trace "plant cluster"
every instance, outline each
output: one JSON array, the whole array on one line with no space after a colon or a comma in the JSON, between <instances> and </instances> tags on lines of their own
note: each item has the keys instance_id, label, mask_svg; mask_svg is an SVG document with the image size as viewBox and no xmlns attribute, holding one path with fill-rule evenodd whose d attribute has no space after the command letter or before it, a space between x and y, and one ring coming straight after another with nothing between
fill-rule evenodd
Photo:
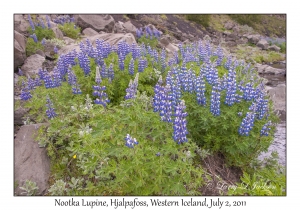
<instances>
[{"instance_id":1,"label":"plant cluster","mask_svg":"<svg viewBox=\"0 0 300 210\"><path fill-rule=\"evenodd\" d=\"M31 108L29 115L35 116L36 122L50 122L49 127L41 129L39 139L47 147L49 156L54 160L53 167L55 181L49 191L51 195L193 195L201 194L198 189L203 183L202 177L203 171L197 163L208 151L223 153L228 164L243 167L247 167L261 151L265 151L271 143L277 118L273 112L271 102L265 93L264 88L257 75L249 65L225 56L220 47L214 49L209 42L195 42L189 45L181 45L173 57L167 59L165 50L159 51L149 45L130 45L123 41L119 42L117 48L109 45L102 40L96 40L95 47L87 40L80 43L80 52L73 51L59 57L52 75L41 69L35 79L24 81L22 91L26 92L23 98L26 102L26 106ZM71 190L76 183L76 190ZM72 179L72 183L66 184Z\"/></svg>"}]
</instances>

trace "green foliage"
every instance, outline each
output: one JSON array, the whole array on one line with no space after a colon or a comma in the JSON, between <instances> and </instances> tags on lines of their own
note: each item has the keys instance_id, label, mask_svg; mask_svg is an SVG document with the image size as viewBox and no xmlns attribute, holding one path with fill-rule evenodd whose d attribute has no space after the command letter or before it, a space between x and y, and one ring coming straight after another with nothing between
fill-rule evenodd
<instances>
[{"instance_id":1,"label":"green foliage","mask_svg":"<svg viewBox=\"0 0 300 210\"><path fill-rule=\"evenodd\" d=\"M158 80L159 76L165 77L170 68L168 67L163 71L160 63L153 62L147 54L148 65L143 72L139 72L138 92L136 98L124 101L125 94L130 80L135 78L127 72L132 55L128 54L124 60L125 67L123 71L119 69L117 53L111 53L104 60L106 67L113 63L114 79L102 78L101 85L106 86L106 92L110 100L107 108L93 103L96 97L92 95L95 83L95 73L97 65L94 59L90 58L91 73L86 76L78 63L72 67L83 94L76 95L72 94L72 87L65 81L60 87L47 89L43 86L36 87L31 93L33 98L25 102L25 108L31 108L27 116L39 123L47 121L50 125L41 127L37 139L41 147L45 146L52 161L51 169L52 175L49 195L200 195L199 189L203 184L202 176L204 171L199 165L199 160L203 159L212 153L221 152L225 157L228 164L246 168L250 166L253 161L261 151L266 151L272 141L275 128L273 124L269 136L260 137L260 130L267 121L277 122L278 118L272 111L272 103L269 103L269 119L256 120L249 136L245 137L238 134L238 129L252 101L243 101L230 106L224 105L225 91L221 91L221 116L215 117L209 111L211 91L211 86L206 82L206 107L198 106L195 94L183 93L187 112L188 142L180 145L176 144L172 139L173 131L172 124L161 121L159 114L153 112L152 99L154 92L153 88ZM243 73L241 67L237 67L237 84L241 81L248 82L252 76L255 82L257 77L249 72ZM52 101L57 117L48 120L46 113L46 100L47 96ZM140 143L131 148L125 147L125 138L128 133ZM200 74L200 69L196 62L187 62L186 67L195 71L196 76ZM223 67L218 67L218 74L221 78L229 72ZM134 73L138 74L138 61L134 60ZM242 112L242 116L238 116L237 112ZM249 178L256 180L258 176ZM212 62L217 58L211 57ZM246 172L252 176L253 172Z\"/></svg>"},{"instance_id":2,"label":"green foliage","mask_svg":"<svg viewBox=\"0 0 300 210\"><path fill-rule=\"evenodd\" d=\"M80 37L80 33L81 31L80 27L75 27L74 23L70 22L71 23L64 23L63 25L59 24L58 26L61 31L62 31L64 35L71 38L76 39Z\"/></svg>"},{"instance_id":3,"label":"green foliage","mask_svg":"<svg viewBox=\"0 0 300 210\"><path fill-rule=\"evenodd\" d=\"M220 104L221 115L216 117L211 114L209 106L210 107L211 86L206 82L206 92L205 92L207 104L203 106L198 105L195 94L184 93L183 98L186 102L188 117L187 116L189 136L188 136L200 146L213 152L221 152L226 158L228 164L246 168L254 158L255 159L262 151L266 151L270 145L273 139L273 135L275 131L275 124L272 127L269 136L260 137L260 131L264 124L270 120L275 123L280 120L274 113L270 113L269 119L264 118L261 120L255 120L254 126L249 136L240 136L238 132L239 127L249 108L252 102L243 100L239 103L229 106L225 104L226 91L221 91L221 106ZM226 69L222 67L219 67L219 77L226 73ZM236 69L238 77L240 79L245 76L240 73L241 69ZM272 105L270 102L269 106L269 110L272 110ZM242 112L242 116L238 116L238 112ZM247 81L246 76L243 81ZM238 90L237 94L241 94Z\"/></svg>"},{"instance_id":4,"label":"green foliage","mask_svg":"<svg viewBox=\"0 0 300 210\"><path fill-rule=\"evenodd\" d=\"M26 45L26 56L28 57L34 54L39 50L43 50L42 51L44 50L44 46L40 43L42 42L37 42L36 44L32 38L28 38Z\"/></svg>"},{"instance_id":5,"label":"green foliage","mask_svg":"<svg viewBox=\"0 0 300 210\"><path fill-rule=\"evenodd\" d=\"M54 145L55 148L60 148L66 156L74 159L74 161L56 161L57 165L73 164L74 169L69 172L71 176L81 180L84 178L84 183L89 183L88 187L75 188L78 194L101 195L107 194L112 195L184 195L190 193L194 195L199 194L196 186L200 186L202 182L201 170L193 165L193 159L199 156L195 153L196 147L195 143L190 142L182 146L175 144L172 138L172 125L161 121L159 116L151 110L146 110L138 98L138 101L132 100L127 101L132 105L105 109L101 106L93 106L88 109L83 106L73 108L73 111L52 120L51 125L47 130L47 136L49 143ZM63 195L68 192L65 182L59 180L50 188L49 192L53 195ZM136 138L139 144L132 148L126 147L124 139L127 133ZM60 157L58 153L52 157L56 159ZM62 179L58 173L56 179ZM155 155L160 151L160 156ZM70 191L73 188L69 186Z\"/></svg>"},{"instance_id":6,"label":"green foliage","mask_svg":"<svg viewBox=\"0 0 300 210\"><path fill-rule=\"evenodd\" d=\"M256 22L257 23L260 23L262 19L262 16L261 15L253 14L233 14L228 16L232 17L231 18L237 22L242 25L247 25L251 27L255 27Z\"/></svg>"},{"instance_id":7,"label":"green foliage","mask_svg":"<svg viewBox=\"0 0 300 210\"><path fill-rule=\"evenodd\" d=\"M203 15L195 14L190 14L186 15L187 20L189 20L197 23L205 27L208 27L210 23L210 21L211 15L209 14L201 14Z\"/></svg>"},{"instance_id":8,"label":"green foliage","mask_svg":"<svg viewBox=\"0 0 300 210\"><path fill-rule=\"evenodd\" d=\"M20 193L28 196L32 196L35 195L38 189L39 189L36 183L29 180L26 180L23 186L24 187L20 187L21 190L24 190L24 192Z\"/></svg>"},{"instance_id":9,"label":"green foliage","mask_svg":"<svg viewBox=\"0 0 300 210\"><path fill-rule=\"evenodd\" d=\"M30 34L34 34L35 33L38 39L38 41L41 41L43 38L47 39L51 39L55 38L55 34L52 29L47 28L43 28L40 26L36 26L34 32L29 26L28 30Z\"/></svg>"},{"instance_id":10,"label":"green foliage","mask_svg":"<svg viewBox=\"0 0 300 210\"><path fill-rule=\"evenodd\" d=\"M272 156L266 160L266 165L251 171L252 172L244 172L241 178L242 182L235 186L229 187L228 195L239 195L260 196L267 196L265 195L274 196L286 196L286 176L285 169L277 163L278 157L276 154L272 153Z\"/></svg>"},{"instance_id":11,"label":"green foliage","mask_svg":"<svg viewBox=\"0 0 300 210\"><path fill-rule=\"evenodd\" d=\"M158 42L157 38L153 37L151 38L153 39L147 38L144 34L142 37L137 40L139 44L140 44L144 43L147 47L147 45L151 46L151 48L156 48L158 46Z\"/></svg>"}]
</instances>

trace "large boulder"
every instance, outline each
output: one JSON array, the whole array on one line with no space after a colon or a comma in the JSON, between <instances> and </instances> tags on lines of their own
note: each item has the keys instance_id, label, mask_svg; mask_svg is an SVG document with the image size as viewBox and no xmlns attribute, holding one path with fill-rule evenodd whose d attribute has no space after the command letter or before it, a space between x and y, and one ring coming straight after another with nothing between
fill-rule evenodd
<instances>
[{"instance_id":1,"label":"large boulder","mask_svg":"<svg viewBox=\"0 0 300 210\"><path fill-rule=\"evenodd\" d=\"M100 34L99 33L91 28L87 28L83 30L82 33L83 34L86 36L92 36Z\"/></svg>"},{"instance_id":2,"label":"large boulder","mask_svg":"<svg viewBox=\"0 0 300 210\"><path fill-rule=\"evenodd\" d=\"M129 44L135 43L136 45L136 41L134 35L130 33L124 34L120 34L104 33L105 34L100 34L86 38L89 39L94 46L95 46L95 42L97 39L101 40L101 39L108 43L112 46L115 45L122 40ZM84 41L85 43L85 40Z\"/></svg>"},{"instance_id":3,"label":"large boulder","mask_svg":"<svg viewBox=\"0 0 300 210\"><path fill-rule=\"evenodd\" d=\"M272 45L267 48L267 49L272 51L279 52L280 51L280 47L279 47L275 45Z\"/></svg>"},{"instance_id":4,"label":"large boulder","mask_svg":"<svg viewBox=\"0 0 300 210\"><path fill-rule=\"evenodd\" d=\"M282 75L286 74L286 70L284 69L282 69L274 68L268 65L264 65L260 64L256 63L258 64L255 64L255 68L256 68L259 74L274 74L272 75L284 74Z\"/></svg>"},{"instance_id":5,"label":"large boulder","mask_svg":"<svg viewBox=\"0 0 300 210\"><path fill-rule=\"evenodd\" d=\"M24 64L21 68L21 69L24 73L27 76L31 76L37 74L39 69L41 69L43 65L44 60L45 62L45 57L42 56L37 54L33 54L35 55L32 55L25 60Z\"/></svg>"},{"instance_id":6,"label":"large boulder","mask_svg":"<svg viewBox=\"0 0 300 210\"><path fill-rule=\"evenodd\" d=\"M59 39L63 39L64 36L62 31L57 27L55 26L56 27L51 27L51 28L54 33L56 38Z\"/></svg>"},{"instance_id":7,"label":"large boulder","mask_svg":"<svg viewBox=\"0 0 300 210\"><path fill-rule=\"evenodd\" d=\"M129 21L128 21L124 23L123 26L126 32L134 34L136 33L136 29L138 29Z\"/></svg>"},{"instance_id":8,"label":"large boulder","mask_svg":"<svg viewBox=\"0 0 300 210\"><path fill-rule=\"evenodd\" d=\"M166 51L170 56L174 54L173 53L179 50L179 48L175 45L171 43L171 37L168 35L166 35L162 37L159 41L160 46L163 48L165 48Z\"/></svg>"},{"instance_id":9,"label":"large boulder","mask_svg":"<svg viewBox=\"0 0 300 210\"><path fill-rule=\"evenodd\" d=\"M23 64L26 59L26 40L25 36L16 31L14 31L14 68L15 70L20 66Z\"/></svg>"},{"instance_id":10,"label":"large boulder","mask_svg":"<svg viewBox=\"0 0 300 210\"><path fill-rule=\"evenodd\" d=\"M248 35L247 37L250 43L251 43L256 45L259 41L260 39L260 35L258 34L256 35Z\"/></svg>"},{"instance_id":11,"label":"large boulder","mask_svg":"<svg viewBox=\"0 0 300 210\"><path fill-rule=\"evenodd\" d=\"M284 84L279 84L278 86L274 87L269 87L268 86L267 91L271 98L274 103L274 109L279 112L280 116L281 114L280 118L283 120L285 120L286 114L286 85Z\"/></svg>"},{"instance_id":12,"label":"large boulder","mask_svg":"<svg viewBox=\"0 0 300 210\"><path fill-rule=\"evenodd\" d=\"M20 189L24 184L26 180L28 180L36 183L39 189L35 195L44 195L48 187L48 182L50 174L50 160L47 154L46 148L40 148L38 144L35 140L39 127L43 125L47 126L47 124L35 124L33 125L28 125L22 126L18 132L14 141L14 181L16 185L14 192L15 195L22 195L23 190Z\"/></svg>"},{"instance_id":13,"label":"large boulder","mask_svg":"<svg viewBox=\"0 0 300 210\"><path fill-rule=\"evenodd\" d=\"M124 33L125 31L125 29L123 25L124 23L120 21L119 21L115 23L114 32L115 33Z\"/></svg>"},{"instance_id":14,"label":"large boulder","mask_svg":"<svg viewBox=\"0 0 300 210\"><path fill-rule=\"evenodd\" d=\"M24 15L17 14L15 15L14 16L14 30L15 30L20 33L27 36L29 35L29 32L27 31L30 26L29 22L22 16Z\"/></svg>"},{"instance_id":15,"label":"large boulder","mask_svg":"<svg viewBox=\"0 0 300 210\"><path fill-rule=\"evenodd\" d=\"M255 45L258 47L264 50L267 50L269 46L269 43L266 41L268 40L263 39L259 40L259 42Z\"/></svg>"},{"instance_id":16,"label":"large boulder","mask_svg":"<svg viewBox=\"0 0 300 210\"><path fill-rule=\"evenodd\" d=\"M81 27L81 29L91 28L98 32L102 31L109 32L113 32L115 22L112 16L110 15L102 15L104 14L96 15L87 15L81 14L83 15L76 15L74 16L76 24Z\"/></svg>"}]
</instances>

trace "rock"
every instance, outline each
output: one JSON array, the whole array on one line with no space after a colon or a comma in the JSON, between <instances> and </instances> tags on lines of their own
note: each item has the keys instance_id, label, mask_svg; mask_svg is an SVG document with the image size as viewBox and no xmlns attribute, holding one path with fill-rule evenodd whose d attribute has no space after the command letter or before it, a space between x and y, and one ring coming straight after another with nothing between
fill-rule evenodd
<instances>
[{"instance_id":1,"label":"rock","mask_svg":"<svg viewBox=\"0 0 300 210\"><path fill-rule=\"evenodd\" d=\"M106 43L107 41L111 46L116 45L119 41L123 40L127 43L131 45L133 43L137 44L136 43L136 41L134 35L130 33L124 34L118 34L107 33L103 34L99 34L94 36L88 37L88 38L95 47L95 42L98 38L99 40L103 39ZM85 43L85 40L84 41Z\"/></svg>"},{"instance_id":2,"label":"rock","mask_svg":"<svg viewBox=\"0 0 300 210\"><path fill-rule=\"evenodd\" d=\"M227 41L229 42L225 42L225 45L228 47L235 47L237 45L236 42L232 41Z\"/></svg>"},{"instance_id":3,"label":"rock","mask_svg":"<svg viewBox=\"0 0 300 210\"><path fill-rule=\"evenodd\" d=\"M286 74L286 70L282 69L274 68L268 65L257 64L256 63L254 67L257 69L257 70L259 74L276 74L274 75L282 74Z\"/></svg>"},{"instance_id":4,"label":"rock","mask_svg":"<svg viewBox=\"0 0 300 210\"><path fill-rule=\"evenodd\" d=\"M248 35L247 37L250 43L255 44L255 45L259 42L260 38L260 35Z\"/></svg>"},{"instance_id":5,"label":"rock","mask_svg":"<svg viewBox=\"0 0 300 210\"><path fill-rule=\"evenodd\" d=\"M48 182L50 174L50 160L47 154L46 148L39 148L38 143L33 139L36 137L39 127L43 125L48 126L44 123L42 124L28 125L22 126L18 132L14 141L14 181L17 185L14 190L14 195L22 195L23 190L19 188L23 186L26 180L29 180L36 183L39 189L35 195L44 195L48 187Z\"/></svg>"},{"instance_id":6,"label":"rock","mask_svg":"<svg viewBox=\"0 0 300 210\"><path fill-rule=\"evenodd\" d=\"M92 36L100 34L99 33L91 28L87 28L83 30L82 33L87 36Z\"/></svg>"},{"instance_id":7,"label":"rock","mask_svg":"<svg viewBox=\"0 0 300 210\"><path fill-rule=\"evenodd\" d=\"M14 65L14 70L17 70L19 66L21 66L24 62L26 59L26 40L24 36L18 32L16 31L14 31Z\"/></svg>"},{"instance_id":8,"label":"rock","mask_svg":"<svg viewBox=\"0 0 300 210\"><path fill-rule=\"evenodd\" d=\"M37 54L42 56L45 57L45 53L41 50L37 50L36 53Z\"/></svg>"},{"instance_id":9,"label":"rock","mask_svg":"<svg viewBox=\"0 0 300 210\"><path fill-rule=\"evenodd\" d=\"M39 69L42 68L43 62L45 61L45 57L42 56L37 54L33 54L35 55L32 55L25 60L24 64L21 68L25 75L29 76L37 74Z\"/></svg>"},{"instance_id":10,"label":"rock","mask_svg":"<svg viewBox=\"0 0 300 210\"><path fill-rule=\"evenodd\" d=\"M60 49L59 49L58 53L59 55L66 54L74 50L75 48L76 52L79 52L80 51L80 47L79 44L74 44L76 43L64 46Z\"/></svg>"},{"instance_id":11,"label":"rock","mask_svg":"<svg viewBox=\"0 0 300 210\"><path fill-rule=\"evenodd\" d=\"M44 51L46 58L50 60L54 60L55 59L54 54L55 56L54 49L55 44L54 44L50 42L48 40L44 46Z\"/></svg>"},{"instance_id":12,"label":"rock","mask_svg":"<svg viewBox=\"0 0 300 210\"><path fill-rule=\"evenodd\" d=\"M15 30L21 34L26 35L24 36L29 36L29 32L27 30L30 26L29 22L28 21L24 19L23 15L14 15L14 30Z\"/></svg>"},{"instance_id":13,"label":"rock","mask_svg":"<svg viewBox=\"0 0 300 210\"><path fill-rule=\"evenodd\" d=\"M163 48L165 48L166 52L170 55L173 55L174 52L179 50L179 48L173 44L169 42L171 41L171 39L169 35L165 35L167 36L163 36L159 41L160 46Z\"/></svg>"},{"instance_id":14,"label":"rock","mask_svg":"<svg viewBox=\"0 0 300 210\"><path fill-rule=\"evenodd\" d=\"M19 125L24 125L24 120L23 118L25 115L30 109L20 108L14 111L14 124Z\"/></svg>"},{"instance_id":15,"label":"rock","mask_svg":"<svg viewBox=\"0 0 300 210\"><path fill-rule=\"evenodd\" d=\"M113 32L115 22L112 16L110 15L102 15L104 14L98 15L87 15L79 14L81 15L76 15L74 16L76 24L81 27L81 29L91 28L98 32L101 31L109 32Z\"/></svg>"},{"instance_id":16,"label":"rock","mask_svg":"<svg viewBox=\"0 0 300 210\"><path fill-rule=\"evenodd\" d=\"M246 44L248 41L248 39L243 37L237 40L236 41L237 44Z\"/></svg>"},{"instance_id":17,"label":"rock","mask_svg":"<svg viewBox=\"0 0 300 210\"><path fill-rule=\"evenodd\" d=\"M120 21L119 20L116 24L115 22L114 33L124 33L125 31L125 29L123 25L124 23Z\"/></svg>"},{"instance_id":18,"label":"rock","mask_svg":"<svg viewBox=\"0 0 300 210\"><path fill-rule=\"evenodd\" d=\"M66 45L72 44L75 43L75 40L71 38L64 36L63 39ZM98 33L97 32L97 34L98 34Z\"/></svg>"},{"instance_id":19,"label":"rock","mask_svg":"<svg viewBox=\"0 0 300 210\"><path fill-rule=\"evenodd\" d=\"M132 21L128 21L124 23L123 26L126 32L134 34L136 34L136 30L137 30L135 26L130 22Z\"/></svg>"},{"instance_id":20,"label":"rock","mask_svg":"<svg viewBox=\"0 0 300 210\"><path fill-rule=\"evenodd\" d=\"M255 45L258 47L264 50L267 50L269 46L269 43L264 39L263 39L259 40L259 42Z\"/></svg>"},{"instance_id":21,"label":"rock","mask_svg":"<svg viewBox=\"0 0 300 210\"><path fill-rule=\"evenodd\" d=\"M267 90L267 91L271 98L274 103L274 109L278 111L281 115L281 119L285 120L286 114L286 85L284 84L279 84L278 86L271 88L273 87L269 87Z\"/></svg>"},{"instance_id":22,"label":"rock","mask_svg":"<svg viewBox=\"0 0 300 210\"><path fill-rule=\"evenodd\" d=\"M203 39L204 40L206 40L211 41L211 37L209 35L205 35Z\"/></svg>"},{"instance_id":23,"label":"rock","mask_svg":"<svg viewBox=\"0 0 300 210\"><path fill-rule=\"evenodd\" d=\"M224 24L224 28L228 30L230 30L234 27L234 23L232 22L227 22Z\"/></svg>"},{"instance_id":24,"label":"rock","mask_svg":"<svg viewBox=\"0 0 300 210\"><path fill-rule=\"evenodd\" d=\"M275 45L272 45L270 46L266 49L273 51L279 52L280 51L280 47L279 47Z\"/></svg>"},{"instance_id":25,"label":"rock","mask_svg":"<svg viewBox=\"0 0 300 210\"><path fill-rule=\"evenodd\" d=\"M55 37L59 39L62 39L63 37L64 36L62 31L57 27L53 27L51 28L54 33L55 33Z\"/></svg>"},{"instance_id":26,"label":"rock","mask_svg":"<svg viewBox=\"0 0 300 210\"><path fill-rule=\"evenodd\" d=\"M24 50L25 52L26 46L26 40L25 36L15 30L14 33L14 37L17 41L19 44Z\"/></svg>"}]
</instances>

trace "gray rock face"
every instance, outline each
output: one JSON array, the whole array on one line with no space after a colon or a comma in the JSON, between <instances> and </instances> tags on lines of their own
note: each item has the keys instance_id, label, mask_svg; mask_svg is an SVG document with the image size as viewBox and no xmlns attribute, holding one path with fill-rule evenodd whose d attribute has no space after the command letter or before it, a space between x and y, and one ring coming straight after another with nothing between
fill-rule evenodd
<instances>
[{"instance_id":1,"label":"gray rock face","mask_svg":"<svg viewBox=\"0 0 300 210\"><path fill-rule=\"evenodd\" d=\"M272 51L279 52L280 51L280 47L279 47L275 45L272 45L267 48L267 49Z\"/></svg>"},{"instance_id":2,"label":"gray rock face","mask_svg":"<svg viewBox=\"0 0 300 210\"><path fill-rule=\"evenodd\" d=\"M75 43L75 40L71 38L65 36L64 38L63 36L63 39L66 45L67 43L67 45Z\"/></svg>"},{"instance_id":3,"label":"gray rock face","mask_svg":"<svg viewBox=\"0 0 300 210\"><path fill-rule=\"evenodd\" d=\"M14 31L14 65L14 69L16 69L23 64L26 58L26 54L25 50L26 46L26 40L24 36L18 32L16 31Z\"/></svg>"},{"instance_id":4,"label":"gray rock face","mask_svg":"<svg viewBox=\"0 0 300 210\"><path fill-rule=\"evenodd\" d=\"M274 87L268 87L268 92L271 98L274 103L274 109L278 111L282 115L280 116L282 120L285 120L286 112L286 85L284 84L279 84L278 86Z\"/></svg>"},{"instance_id":5,"label":"gray rock face","mask_svg":"<svg viewBox=\"0 0 300 210\"><path fill-rule=\"evenodd\" d=\"M111 46L115 45L122 40L129 44L136 43L135 37L131 33L123 34L115 34L107 33L105 34L101 34L90 37L88 37L94 46L95 44L96 39L102 40L100 39L102 39L106 42L108 42Z\"/></svg>"},{"instance_id":6,"label":"gray rock face","mask_svg":"<svg viewBox=\"0 0 300 210\"><path fill-rule=\"evenodd\" d=\"M20 108L14 111L14 124L19 125L24 125L24 121L23 123L24 119L23 118L25 114L29 111L29 109L21 108Z\"/></svg>"},{"instance_id":7,"label":"gray rock face","mask_svg":"<svg viewBox=\"0 0 300 210\"><path fill-rule=\"evenodd\" d=\"M115 23L114 32L115 33L125 33L125 29L123 25L124 23L120 21L119 21Z\"/></svg>"},{"instance_id":8,"label":"gray rock face","mask_svg":"<svg viewBox=\"0 0 300 210\"><path fill-rule=\"evenodd\" d=\"M62 31L57 27L53 27L51 28L54 33L55 33L55 37L59 39L62 39L63 37L64 36Z\"/></svg>"},{"instance_id":9,"label":"gray rock face","mask_svg":"<svg viewBox=\"0 0 300 210\"><path fill-rule=\"evenodd\" d=\"M167 36L163 36L159 41L160 46L163 48L165 48L166 52L170 55L173 55L174 52L179 50L179 48L173 44L171 43L171 39L169 35L165 35Z\"/></svg>"},{"instance_id":10,"label":"gray rock face","mask_svg":"<svg viewBox=\"0 0 300 210\"><path fill-rule=\"evenodd\" d=\"M14 15L14 30L15 30L20 33L24 35L28 35L29 34L27 30L30 26L28 21L24 19L23 15L21 15L17 14L19 15Z\"/></svg>"},{"instance_id":11,"label":"gray rock face","mask_svg":"<svg viewBox=\"0 0 300 210\"><path fill-rule=\"evenodd\" d=\"M98 32L101 31L109 32L113 32L115 22L112 16L108 15L75 15L75 23L83 29L87 28L91 28Z\"/></svg>"},{"instance_id":12,"label":"gray rock face","mask_svg":"<svg viewBox=\"0 0 300 210\"><path fill-rule=\"evenodd\" d=\"M38 143L34 139L37 133L39 126L47 124L37 124L33 125L28 125L22 126L18 132L14 141L14 181L18 186L14 189L14 195L23 195L22 192L23 192L19 187L23 186L26 180L32 181L36 183L39 189L37 192L37 195L44 195L48 187L48 181L50 173L50 161L47 155L47 152L45 148L39 148Z\"/></svg>"},{"instance_id":13,"label":"gray rock face","mask_svg":"<svg viewBox=\"0 0 300 210\"><path fill-rule=\"evenodd\" d=\"M124 23L123 26L126 32L134 34L136 33L136 27L129 21L128 21Z\"/></svg>"},{"instance_id":14,"label":"gray rock face","mask_svg":"<svg viewBox=\"0 0 300 210\"><path fill-rule=\"evenodd\" d=\"M91 28L87 28L83 30L82 33L87 36L92 36L100 34L99 33Z\"/></svg>"},{"instance_id":15,"label":"gray rock face","mask_svg":"<svg viewBox=\"0 0 300 210\"><path fill-rule=\"evenodd\" d=\"M26 59L24 64L21 68L21 69L26 75L30 76L36 74L37 74L39 69L42 68L43 62L45 61L45 57L42 56L37 54L33 54L35 55L32 55Z\"/></svg>"},{"instance_id":16,"label":"gray rock face","mask_svg":"<svg viewBox=\"0 0 300 210\"><path fill-rule=\"evenodd\" d=\"M277 75L278 74L285 74L286 72L286 70L282 69L280 69L274 68L268 65L256 64L255 63L255 68L256 68L259 74L273 74Z\"/></svg>"},{"instance_id":17,"label":"gray rock face","mask_svg":"<svg viewBox=\"0 0 300 210\"><path fill-rule=\"evenodd\" d=\"M226 22L224 26L225 29L230 30L234 27L234 23L230 22Z\"/></svg>"},{"instance_id":18,"label":"gray rock face","mask_svg":"<svg viewBox=\"0 0 300 210\"><path fill-rule=\"evenodd\" d=\"M255 45L259 42L260 38L260 35L251 35L247 36L247 37L250 43L255 44Z\"/></svg>"},{"instance_id":19,"label":"gray rock face","mask_svg":"<svg viewBox=\"0 0 300 210\"><path fill-rule=\"evenodd\" d=\"M259 47L264 50L268 49L269 45L269 43L264 39L263 39L259 40L259 42L255 45L258 47Z\"/></svg>"}]
</instances>

